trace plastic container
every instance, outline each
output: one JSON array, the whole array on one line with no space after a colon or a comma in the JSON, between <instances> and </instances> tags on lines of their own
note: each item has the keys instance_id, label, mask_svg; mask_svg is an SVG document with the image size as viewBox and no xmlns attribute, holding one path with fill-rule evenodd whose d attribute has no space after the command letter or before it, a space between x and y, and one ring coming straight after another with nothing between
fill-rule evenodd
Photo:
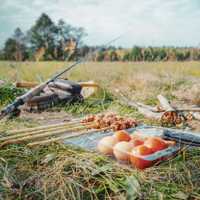
<instances>
[{"instance_id":1,"label":"plastic container","mask_svg":"<svg viewBox=\"0 0 200 200\"><path fill-rule=\"evenodd\" d=\"M83 135L78 137L65 140L64 143L73 145L84 148L84 149L94 151L98 151L97 146L100 140L105 137L107 136L111 136L115 133L113 132L108 131L106 132L96 132L88 134ZM141 156L137 156L143 160L152 162L151 166L156 163L168 159L178 152L181 148L179 144L173 146L171 146L167 148L148 155ZM128 131L130 135L134 135L134 132L140 132L142 137L157 136L162 137L163 133L163 129L162 128L158 128L143 126L139 126L141 127L133 128L126 131ZM121 161L119 162L125 163L130 163L130 159L128 162L126 161ZM131 156L132 155L130 151L129 156Z\"/></svg>"}]
</instances>

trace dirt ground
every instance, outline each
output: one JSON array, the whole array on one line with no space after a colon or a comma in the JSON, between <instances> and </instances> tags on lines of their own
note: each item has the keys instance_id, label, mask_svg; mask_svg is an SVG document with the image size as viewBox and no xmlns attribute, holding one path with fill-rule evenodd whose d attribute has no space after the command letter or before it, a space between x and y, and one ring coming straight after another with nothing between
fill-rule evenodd
<instances>
[{"instance_id":1,"label":"dirt ground","mask_svg":"<svg viewBox=\"0 0 200 200\"><path fill-rule=\"evenodd\" d=\"M24 111L23 111L20 116L21 119L24 119L32 121L36 123L38 123L38 125L47 125L59 123L64 122L71 121L73 117L73 116L69 114L64 111L50 111L36 112L32 113Z\"/></svg>"}]
</instances>

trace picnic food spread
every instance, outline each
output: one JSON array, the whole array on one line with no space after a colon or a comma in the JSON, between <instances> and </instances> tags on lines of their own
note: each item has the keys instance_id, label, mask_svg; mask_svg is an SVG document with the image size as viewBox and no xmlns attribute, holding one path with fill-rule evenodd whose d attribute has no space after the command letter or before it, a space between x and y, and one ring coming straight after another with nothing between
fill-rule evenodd
<instances>
[{"instance_id":1,"label":"picnic food spread","mask_svg":"<svg viewBox=\"0 0 200 200\"><path fill-rule=\"evenodd\" d=\"M115 131L120 130L126 129L137 126L137 123L135 119L122 117L114 113L106 113L108 114L90 115L88 116L81 121L85 123L89 122L93 122L93 124L92 128L99 129L107 127L111 127L111 129Z\"/></svg>"},{"instance_id":2,"label":"picnic food spread","mask_svg":"<svg viewBox=\"0 0 200 200\"><path fill-rule=\"evenodd\" d=\"M130 165L139 169L144 169L169 158L183 148L179 144L189 144L195 146L200 146L200 137L194 134L162 129L162 133L159 138L157 135L157 129L148 134L148 128L141 130L142 125L137 123L135 119L120 116L114 113L109 113L85 116L84 118L79 118L69 121L61 123L18 130L7 131L7 136L0 137L0 148L10 144L17 144L21 143L25 144L29 147L34 147L40 145L45 145L59 141L68 141L72 138L75 142L74 145L85 144L81 146L87 149L91 145L93 146L92 150L97 150L105 155L115 157L117 161L122 162L129 163Z\"/></svg>"},{"instance_id":3,"label":"picnic food spread","mask_svg":"<svg viewBox=\"0 0 200 200\"><path fill-rule=\"evenodd\" d=\"M83 148L89 149L87 145L93 145L94 149L105 155L115 157L117 161L122 162L129 163L130 165L139 169L144 169L153 165L172 156L180 150L179 144L195 144L196 146L200 145L200 138L193 134L173 132L172 130L165 130L160 137L155 136L157 131L153 129L151 133L145 133L148 128L141 131L141 125L138 124L135 119L123 117L113 113L103 113L105 114L89 115L83 118L74 119L71 121L32 128L28 128L19 130L12 130L7 132L7 136L0 137L0 148L10 144L18 144L20 143L27 144L28 147L32 147L40 145L46 145L53 142L62 141L73 139L77 142L73 143L76 145L83 143ZM86 142L88 138L89 143Z\"/></svg>"},{"instance_id":4,"label":"picnic food spread","mask_svg":"<svg viewBox=\"0 0 200 200\"><path fill-rule=\"evenodd\" d=\"M152 136L145 136L145 137L141 134L133 134L132 136L127 132L124 130L120 131L116 131L112 136L108 136L101 139L98 144L97 147L98 151L106 155L110 155L115 157L118 161L124 161L128 163L130 163L135 167L139 169L144 169L153 165L157 160L151 161L152 160L147 160L142 156L147 156L165 149L171 146L175 145L175 142L170 142L172 141L165 140L160 137Z\"/></svg>"}]
</instances>

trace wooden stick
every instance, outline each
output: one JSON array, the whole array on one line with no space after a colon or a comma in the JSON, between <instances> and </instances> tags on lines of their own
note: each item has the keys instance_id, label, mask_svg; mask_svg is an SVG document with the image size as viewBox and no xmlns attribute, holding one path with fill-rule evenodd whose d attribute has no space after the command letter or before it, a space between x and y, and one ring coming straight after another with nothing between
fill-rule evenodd
<instances>
[{"instance_id":1,"label":"wooden stick","mask_svg":"<svg viewBox=\"0 0 200 200\"><path fill-rule=\"evenodd\" d=\"M28 143L27 146L29 147L33 147L39 145L44 145L54 142L62 140L71 138L80 136L80 135L92 133L103 131L111 129L109 128L101 128L103 129L95 130L91 130L86 132L84 131L85 132L74 133L63 136L58 137L49 139L47 140L36 142Z\"/></svg>"},{"instance_id":2,"label":"wooden stick","mask_svg":"<svg viewBox=\"0 0 200 200\"><path fill-rule=\"evenodd\" d=\"M150 106L142 103L141 102L137 102L138 105L149 110L153 112L159 112L157 108L157 107Z\"/></svg>"},{"instance_id":3,"label":"wooden stick","mask_svg":"<svg viewBox=\"0 0 200 200\"><path fill-rule=\"evenodd\" d=\"M31 128L27 128L19 130L20 129L13 130L8 132L8 136L9 135L20 133L29 132L40 130L42 130L54 127L58 127L64 125L71 125L76 124L82 121L80 120L82 119L78 119L78 120L71 121L69 122L65 122L54 124L42 126L35 127Z\"/></svg>"},{"instance_id":4,"label":"wooden stick","mask_svg":"<svg viewBox=\"0 0 200 200\"><path fill-rule=\"evenodd\" d=\"M96 83L92 82L80 82L79 84L83 87L94 87L98 88L100 86Z\"/></svg>"},{"instance_id":5,"label":"wooden stick","mask_svg":"<svg viewBox=\"0 0 200 200\"><path fill-rule=\"evenodd\" d=\"M164 112L158 113L153 112L150 110L145 108L138 105L138 104L127 99L126 97L122 96L121 101L122 103L131 107L134 107L135 108L142 114L146 117L152 119L152 118L158 120L160 120L163 113Z\"/></svg>"},{"instance_id":6,"label":"wooden stick","mask_svg":"<svg viewBox=\"0 0 200 200\"><path fill-rule=\"evenodd\" d=\"M90 128L93 128L90 126L79 126L81 127L77 127L69 129L65 130L67 129L61 131L49 132L43 134L39 134L31 136L26 136L21 138L10 140L8 140L0 144L0 148L6 145L11 144L19 144L25 141L30 140L37 139L49 136L65 133L71 131L78 131Z\"/></svg>"},{"instance_id":7,"label":"wooden stick","mask_svg":"<svg viewBox=\"0 0 200 200\"><path fill-rule=\"evenodd\" d=\"M21 88L32 88L37 86L39 84L35 82L17 82L16 85L16 87Z\"/></svg>"},{"instance_id":8,"label":"wooden stick","mask_svg":"<svg viewBox=\"0 0 200 200\"><path fill-rule=\"evenodd\" d=\"M0 142L3 141L7 140L14 139L27 136L34 135L42 134L46 132L50 132L58 130L63 130L61 129L68 130L67 127L70 129L73 128L79 127L80 125L81 124L76 125L78 124L74 124L74 126L64 125L57 127L48 128L48 129L39 130L31 132L21 133L13 135L0 138ZM83 126L91 125L94 123L89 122L91 123L84 123Z\"/></svg>"},{"instance_id":9,"label":"wooden stick","mask_svg":"<svg viewBox=\"0 0 200 200\"><path fill-rule=\"evenodd\" d=\"M176 110L172 107L167 99L168 98L166 98L162 95L158 95L157 97L159 101L162 108L166 111L174 111Z\"/></svg>"}]
</instances>

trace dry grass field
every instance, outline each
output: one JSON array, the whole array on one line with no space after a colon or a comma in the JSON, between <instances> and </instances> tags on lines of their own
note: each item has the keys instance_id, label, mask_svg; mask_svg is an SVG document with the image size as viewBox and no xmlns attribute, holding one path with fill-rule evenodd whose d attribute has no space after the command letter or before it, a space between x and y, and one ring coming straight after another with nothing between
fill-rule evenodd
<instances>
[{"instance_id":1,"label":"dry grass field","mask_svg":"<svg viewBox=\"0 0 200 200\"><path fill-rule=\"evenodd\" d=\"M168 98L179 100L182 102L186 102L190 104L199 103L200 71L200 62L144 62L136 63L105 62L101 63L85 63L78 66L68 74L64 76L74 80L83 81L94 80L107 90L113 91L118 89L131 98L147 102L151 104L156 102L154 102L156 95L161 93L168 96ZM0 78L4 79L11 82L20 81L43 81L48 79L54 74L70 64L71 63L59 62L25 62L21 63L9 62L0 62Z\"/></svg>"},{"instance_id":2,"label":"dry grass field","mask_svg":"<svg viewBox=\"0 0 200 200\"><path fill-rule=\"evenodd\" d=\"M172 199L200 199L200 157L200 149L197 148L185 151L172 160L165 162L144 171L140 171L117 164L112 160L103 156L80 149L60 144L53 144L47 147L41 147L30 149L23 145L10 145L0 150L0 199L4 199L8 200L13 199L67 199L71 200L110 199L118 200L133 199ZM118 104L117 98L112 96L117 89L127 96L131 99L137 100L153 106L157 103L156 96L159 94L164 94L176 105L184 104L191 105L195 104L200 106L200 62L179 62L145 63L105 63L88 63L82 64L65 76L71 79L80 81L93 80L100 84L104 92L99 94L94 98L87 101L82 105L65 106L61 111L78 116L88 113L92 113L101 112L107 110L113 110L119 112L124 115L133 116L138 120L150 124L159 124L157 121L145 120L143 116L136 111ZM52 75L71 63L57 62L41 62L37 63L31 62L18 63L10 62L0 62L0 78L10 82L23 81L40 81L48 79ZM9 121L4 121L0 122L0 130L1 134L6 134L6 130L17 128L34 126L43 121L45 117L40 114L33 119L26 116ZM199 124L193 127L195 131L199 131ZM49 116L53 116L53 108ZM60 119L63 116L58 114Z\"/></svg>"}]
</instances>

